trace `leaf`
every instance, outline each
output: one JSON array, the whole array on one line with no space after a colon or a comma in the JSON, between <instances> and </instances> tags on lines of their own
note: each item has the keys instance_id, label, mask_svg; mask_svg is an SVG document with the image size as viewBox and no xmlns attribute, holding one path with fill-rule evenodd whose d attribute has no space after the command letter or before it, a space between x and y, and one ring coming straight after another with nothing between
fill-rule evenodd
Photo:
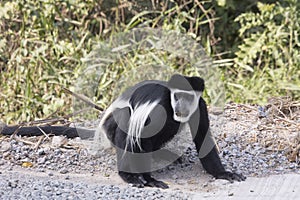
<instances>
[{"instance_id":1,"label":"leaf","mask_svg":"<svg viewBox=\"0 0 300 200\"><path fill-rule=\"evenodd\" d=\"M22 163L22 167L28 168L33 167L33 163L31 162L26 161Z\"/></svg>"},{"instance_id":2,"label":"leaf","mask_svg":"<svg viewBox=\"0 0 300 200\"><path fill-rule=\"evenodd\" d=\"M234 87L244 90L245 89L243 85L229 82L227 84Z\"/></svg>"},{"instance_id":3,"label":"leaf","mask_svg":"<svg viewBox=\"0 0 300 200\"><path fill-rule=\"evenodd\" d=\"M244 69L251 72L254 72L253 68L250 66L241 62L237 61L235 63L240 66Z\"/></svg>"}]
</instances>

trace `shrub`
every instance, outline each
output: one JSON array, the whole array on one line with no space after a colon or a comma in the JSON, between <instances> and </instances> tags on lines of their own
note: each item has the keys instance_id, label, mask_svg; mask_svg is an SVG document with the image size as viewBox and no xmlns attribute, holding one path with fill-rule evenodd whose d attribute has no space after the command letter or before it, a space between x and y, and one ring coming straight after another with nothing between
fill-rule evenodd
<instances>
[{"instance_id":1,"label":"shrub","mask_svg":"<svg viewBox=\"0 0 300 200\"><path fill-rule=\"evenodd\" d=\"M239 35L243 40L235 54L234 63L234 67L227 71L230 80L227 85L229 98L236 101L243 102L251 102L266 101L268 97L274 96L287 95L295 98L300 98L300 42L299 38L300 26L300 15L299 11L300 7L300 2L296 0L286 0L276 2L278 3L268 4L258 3L259 12L247 12L242 14L235 19L240 24Z\"/></svg>"}]
</instances>

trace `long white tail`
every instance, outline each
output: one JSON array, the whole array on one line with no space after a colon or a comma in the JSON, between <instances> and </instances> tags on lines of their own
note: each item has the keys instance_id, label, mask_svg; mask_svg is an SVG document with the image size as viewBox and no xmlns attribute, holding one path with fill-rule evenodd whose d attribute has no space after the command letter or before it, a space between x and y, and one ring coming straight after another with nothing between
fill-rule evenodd
<instances>
[{"instance_id":1,"label":"long white tail","mask_svg":"<svg viewBox=\"0 0 300 200\"><path fill-rule=\"evenodd\" d=\"M131 151L135 145L138 145L139 149L142 150L141 141L141 135L148 117L153 109L157 106L159 101L157 100L158 101L151 102L149 101L143 104L138 105L133 108L132 107L132 111L131 116L129 121L129 125L125 149L127 149L128 144L132 145L131 146Z\"/></svg>"}]
</instances>

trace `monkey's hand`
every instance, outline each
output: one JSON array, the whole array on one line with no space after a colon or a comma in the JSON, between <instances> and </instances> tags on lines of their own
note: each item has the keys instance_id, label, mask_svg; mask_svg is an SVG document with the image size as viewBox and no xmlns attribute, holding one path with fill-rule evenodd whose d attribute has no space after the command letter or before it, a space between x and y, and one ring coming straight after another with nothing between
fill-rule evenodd
<instances>
[{"instance_id":1,"label":"monkey's hand","mask_svg":"<svg viewBox=\"0 0 300 200\"><path fill-rule=\"evenodd\" d=\"M219 174L216 175L215 178L220 179L224 179L230 181L232 184L234 181L238 181L238 182L246 180L246 177L241 174L236 173L232 172L224 171L226 172L223 172Z\"/></svg>"}]
</instances>

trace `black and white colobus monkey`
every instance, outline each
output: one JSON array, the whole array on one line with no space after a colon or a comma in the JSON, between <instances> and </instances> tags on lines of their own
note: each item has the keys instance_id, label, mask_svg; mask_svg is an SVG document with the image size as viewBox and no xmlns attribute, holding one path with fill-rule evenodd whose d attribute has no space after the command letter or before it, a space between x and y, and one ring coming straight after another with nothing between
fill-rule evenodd
<instances>
[{"instance_id":1,"label":"black and white colobus monkey","mask_svg":"<svg viewBox=\"0 0 300 200\"><path fill-rule=\"evenodd\" d=\"M168 188L167 184L152 178L150 172L154 170L151 166L151 156L163 154L161 148L177 134L182 124L188 124L190 128L192 138L198 152L201 163L206 171L219 179L226 179L231 182L235 180L240 181L246 180L243 175L226 171L221 163L216 146L211 137L207 108L206 104L201 96L204 89L204 80L198 77L188 77L180 75L173 75L168 82L160 81L144 81L130 88L112 103L105 113L95 134L95 138L104 133L117 150L118 173L123 180L138 187L151 186L151 187ZM29 127L4 126L0 129L0 133L4 135L12 135L15 131L18 135L35 136L45 133L51 133L55 135L65 135L70 138L79 137L76 128L65 127L61 126ZM80 130L80 136L89 137L95 133L90 130Z\"/></svg>"},{"instance_id":2,"label":"black and white colobus monkey","mask_svg":"<svg viewBox=\"0 0 300 200\"><path fill-rule=\"evenodd\" d=\"M172 76L168 82L158 81L145 81L138 84L127 90L117 99L112 104L107 110L102 119L99 128L99 132L105 132L108 138L117 150L117 158L119 174L123 180L138 187L151 186L151 187L168 188L167 184L157 180L150 176L151 168L151 156L155 151L160 154L159 150L178 133L181 124L188 123L190 127L192 137L197 149L201 163L206 171L219 179L226 179L232 182L235 180L242 181L246 178L242 175L226 171L221 163L216 146L211 137L209 129L209 121L206 103L201 96L204 89L204 80L198 77L188 77L176 74Z\"/></svg>"}]
</instances>

